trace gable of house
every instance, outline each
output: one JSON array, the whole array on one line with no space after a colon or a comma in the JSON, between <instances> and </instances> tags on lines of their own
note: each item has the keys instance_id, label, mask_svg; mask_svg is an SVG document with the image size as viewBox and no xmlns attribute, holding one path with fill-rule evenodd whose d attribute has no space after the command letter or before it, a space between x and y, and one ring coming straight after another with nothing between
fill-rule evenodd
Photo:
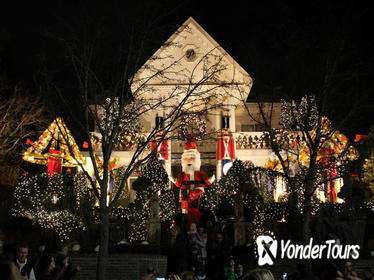
<instances>
[{"instance_id":1,"label":"gable of house","mask_svg":"<svg viewBox=\"0 0 374 280\"><path fill-rule=\"evenodd\" d=\"M171 92L176 91L176 98L169 101L167 105L178 104L192 86L198 85L193 94L192 98L200 94L208 94L215 97L211 102L223 102L233 104L239 104L241 99L246 98L250 91L252 84L252 79L248 73L213 39L191 16L146 62L135 75L132 87L133 92L138 98L145 99L149 101L155 101L166 96Z\"/></svg>"}]
</instances>

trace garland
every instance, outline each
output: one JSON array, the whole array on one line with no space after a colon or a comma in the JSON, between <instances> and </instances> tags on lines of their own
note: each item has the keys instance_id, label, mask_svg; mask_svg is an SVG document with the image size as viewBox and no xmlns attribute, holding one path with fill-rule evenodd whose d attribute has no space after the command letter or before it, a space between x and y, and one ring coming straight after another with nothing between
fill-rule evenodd
<instances>
[{"instance_id":1,"label":"garland","mask_svg":"<svg viewBox=\"0 0 374 280\"><path fill-rule=\"evenodd\" d=\"M186 139L187 140L201 140L206 131L206 123L201 119L199 115L195 114L189 114L184 116L183 116L180 123L181 134L182 138Z\"/></svg>"}]
</instances>

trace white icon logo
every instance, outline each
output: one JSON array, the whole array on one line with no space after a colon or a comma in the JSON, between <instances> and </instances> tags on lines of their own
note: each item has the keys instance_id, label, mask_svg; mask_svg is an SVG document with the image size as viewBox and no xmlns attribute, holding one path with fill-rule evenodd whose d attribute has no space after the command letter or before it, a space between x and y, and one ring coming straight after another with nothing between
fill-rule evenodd
<instances>
[{"instance_id":1,"label":"white icon logo","mask_svg":"<svg viewBox=\"0 0 374 280\"><path fill-rule=\"evenodd\" d=\"M277 251L277 240L274 240L271 236L262 235L257 237L256 241L258 254L259 259L258 260L258 265L261 266L266 264L271 265L273 265L276 257Z\"/></svg>"}]
</instances>

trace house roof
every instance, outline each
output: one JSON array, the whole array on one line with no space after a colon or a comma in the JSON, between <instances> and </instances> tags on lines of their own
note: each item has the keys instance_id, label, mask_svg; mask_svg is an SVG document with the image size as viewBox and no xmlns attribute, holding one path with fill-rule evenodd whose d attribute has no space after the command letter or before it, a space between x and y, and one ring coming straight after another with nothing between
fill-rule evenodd
<instances>
[{"instance_id":1,"label":"house roof","mask_svg":"<svg viewBox=\"0 0 374 280\"><path fill-rule=\"evenodd\" d=\"M229 102L239 104L238 100L246 99L250 91L253 81L249 74L195 21L192 17L189 17L169 38L146 62L135 75L132 87L133 92L142 96L142 98L155 99L164 96L167 91L177 87L185 90L192 85L199 85L201 92L205 92L212 90L216 96L222 95L221 101ZM181 99L184 94L180 94Z\"/></svg>"}]
</instances>

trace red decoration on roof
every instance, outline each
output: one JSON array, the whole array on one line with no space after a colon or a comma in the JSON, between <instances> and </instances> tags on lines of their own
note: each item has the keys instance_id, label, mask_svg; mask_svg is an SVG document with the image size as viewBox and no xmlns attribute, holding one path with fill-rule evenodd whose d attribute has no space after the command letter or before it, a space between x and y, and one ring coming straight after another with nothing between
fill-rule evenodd
<instances>
[{"instance_id":1,"label":"red decoration on roof","mask_svg":"<svg viewBox=\"0 0 374 280\"><path fill-rule=\"evenodd\" d=\"M35 143L28 138L26 140L26 144L31 146L32 145Z\"/></svg>"},{"instance_id":2,"label":"red decoration on roof","mask_svg":"<svg viewBox=\"0 0 374 280\"><path fill-rule=\"evenodd\" d=\"M362 143L361 139L362 140L363 140L367 138L369 136L367 135L356 134L355 137L354 142L360 142L361 145Z\"/></svg>"}]
</instances>

